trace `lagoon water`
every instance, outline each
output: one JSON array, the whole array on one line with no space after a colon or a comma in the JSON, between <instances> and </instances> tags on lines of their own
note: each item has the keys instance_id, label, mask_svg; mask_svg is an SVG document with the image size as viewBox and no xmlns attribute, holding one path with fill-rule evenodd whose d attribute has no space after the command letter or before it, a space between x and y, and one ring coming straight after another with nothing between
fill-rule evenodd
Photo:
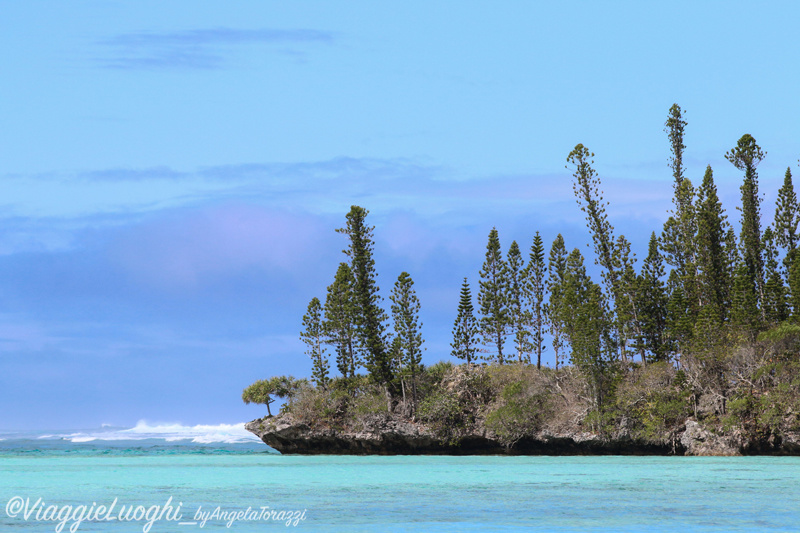
<instances>
[{"instance_id":1,"label":"lagoon water","mask_svg":"<svg viewBox=\"0 0 800 533\"><path fill-rule=\"evenodd\" d=\"M413 531L417 532L494 531L670 531L693 532L732 531L798 531L800 525L800 458L574 457L282 456L270 451L238 426L152 427L140 424L137 428L108 428L83 432L0 434L0 531L56 531L55 512L74 513L81 504L96 512L96 520L79 522L77 531L144 532L148 519L134 520L137 505L142 514L173 499L160 520L152 521L149 532L229 531L243 533L293 529L311 531ZM31 512L27 518L16 508L27 500ZM40 519L36 520L36 502L41 498ZM113 511L99 510L100 506L111 507L116 498ZM63 532L76 523L66 520ZM119 519L130 509L129 521ZM241 510L239 519L227 524Z\"/></svg>"}]
</instances>

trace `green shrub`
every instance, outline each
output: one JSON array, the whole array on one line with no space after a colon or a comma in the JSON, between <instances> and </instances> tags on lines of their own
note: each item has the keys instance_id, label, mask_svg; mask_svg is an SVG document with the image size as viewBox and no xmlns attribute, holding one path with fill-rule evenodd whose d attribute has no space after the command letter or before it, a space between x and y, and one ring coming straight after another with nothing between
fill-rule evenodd
<instances>
[{"instance_id":1,"label":"green shrub","mask_svg":"<svg viewBox=\"0 0 800 533\"><path fill-rule=\"evenodd\" d=\"M465 418L465 413L457 395L445 389L434 392L426 397L419 406L418 415L421 420L428 423L438 437L451 444L456 444L468 428Z\"/></svg>"},{"instance_id":2,"label":"green shrub","mask_svg":"<svg viewBox=\"0 0 800 533\"><path fill-rule=\"evenodd\" d=\"M495 407L487 414L485 424L488 429L495 433L504 445L511 446L518 440L526 436L532 436L540 430L544 421L548 418L551 410L550 401L550 395L546 392L537 390L533 383L529 381L517 381L508 384L504 387Z\"/></svg>"},{"instance_id":3,"label":"green shrub","mask_svg":"<svg viewBox=\"0 0 800 533\"><path fill-rule=\"evenodd\" d=\"M428 378L432 383L437 384L441 383L446 376L451 372L455 365L448 361L440 361L429 367L424 367L422 374Z\"/></svg>"},{"instance_id":4,"label":"green shrub","mask_svg":"<svg viewBox=\"0 0 800 533\"><path fill-rule=\"evenodd\" d=\"M600 410L596 408L588 412L582 423L586 428L593 432L605 435L612 433L618 426L614 411Z\"/></svg>"},{"instance_id":5,"label":"green shrub","mask_svg":"<svg viewBox=\"0 0 800 533\"><path fill-rule=\"evenodd\" d=\"M743 387L736 391L727 402L727 414L724 420L725 428L742 427L752 438L763 438L769 435L800 430L800 363L794 362L772 361L762 366L752 375L752 381L756 386Z\"/></svg>"},{"instance_id":6,"label":"green shrub","mask_svg":"<svg viewBox=\"0 0 800 533\"><path fill-rule=\"evenodd\" d=\"M653 440L662 440L667 437L669 432L679 427L689 415L691 393L688 388L686 376L683 371L676 371L674 367L667 363L653 363L645 367L636 368L624 376L617 385L613 407L608 410L608 416L597 416L592 420L593 424L607 431L614 426L625 426L632 436Z\"/></svg>"}]
</instances>

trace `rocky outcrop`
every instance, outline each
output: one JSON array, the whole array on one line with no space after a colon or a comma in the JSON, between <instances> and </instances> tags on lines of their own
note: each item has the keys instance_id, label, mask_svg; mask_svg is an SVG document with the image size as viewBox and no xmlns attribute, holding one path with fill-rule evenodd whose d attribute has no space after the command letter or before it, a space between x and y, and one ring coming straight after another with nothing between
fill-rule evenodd
<instances>
[{"instance_id":1,"label":"rocky outcrop","mask_svg":"<svg viewBox=\"0 0 800 533\"><path fill-rule=\"evenodd\" d=\"M267 417L249 422L244 427L256 435L267 445L284 454L316 455L321 454L356 455L677 455L700 456L779 455L800 455L800 433L761 439L745 438L739 430L726 435L719 434L693 419L687 420L684 426L659 442L636 440L623 433L608 437L586 432L569 432L557 435L543 433L523 438L510 445L505 445L490 432L472 433L462 436L456 444L439 439L426 425L402 419L378 417L359 431L349 431L327 427L312 427L286 413L275 417Z\"/></svg>"},{"instance_id":2,"label":"rocky outcrop","mask_svg":"<svg viewBox=\"0 0 800 533\"><path fill-rule=\"evenodd\" d=\"M639 441L623 436L612 439L603 438L594 434L577 432L559 435L541 434L520 439L510 445L505 445L489 432L473 433L461 436L457 443L451 443L438 438L424 425L401 419L378 419L361 431L347 431L326 427L311 427L287 414L274 417L267 417L249 422L244 426L266 444L284 454L417 455L421 454L474 455L643 455L658 455L683 454L684 450L679 441L673 439L670 444L663 444Z\"/></svg>"},{"instance_id":3,"label":"rocky outcrop","mask_svg":"<svg viewBox=\"0 0 800 533\"><path fill-rule=\"evenodd\" d=\"M389 455L448 454L452 455L467 454L496 454L503 453L502 447L490 440L476 435L462 439L457 446L442 442L426 426L405 420L392 419L386 420L379 419L362 431L344 431L326 427L322 428L312 428L306 424L296 420L290 415L285 414L275 417L267 417L247 423L244 427L260 438L264 443L284 454L308 454Z\"/></svg>"},{"instance_id":4,"label":"rocky outcrop","mask_svg":"<svg viewBox=\"0 0 800 533\"><path fill-rule=\"evenodd\" d=\"M374 425L367 430L356 432L339 431L332 428L312 428L308 425L294 419L291 415L286 414L275 417L267 417L247 423L245 428L255 434L266 444L282 453L291 454L350 454L357 455L380 454L384 455L454 453L458 450L443 446L426 427L407 421L391 419Z\"/></svg>"}]
</instances>

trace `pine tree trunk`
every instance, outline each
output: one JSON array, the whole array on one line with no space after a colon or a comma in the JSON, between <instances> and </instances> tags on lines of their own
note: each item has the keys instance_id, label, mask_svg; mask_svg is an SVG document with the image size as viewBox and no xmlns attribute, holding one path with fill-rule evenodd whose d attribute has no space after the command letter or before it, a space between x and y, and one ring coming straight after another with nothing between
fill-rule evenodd
<instances>
[{"instance_id":1,"label":"pine tree trunk","mask_svg":"<svg viewBox=\"0 0 800 533\"><path fill-rule=\"evenodd\" d=\"M504 364L503 356L502 351L502 334L498 331L497 337L498 357L498 362L500 365Z\"/></svg>"},{"instance_id":2,"label":"pine tree trunk","mask_svg":"<svg viewBox=\"0 0 800 533\"><path fill-rule=\"evenodd\" d=\"M412 366L412 413L415 417L417 406L417 399L416 378L416 370L414 366Z\"/></svg>"},{"instance_id":3,"label":"pine tree trunk","mask_svg":"<svg viewBox=\"0 0 800 533\"><path fill-rule=\"evenodd\" d=\"M540 339L537 343L537 369L541 369L541 360L542 350L541 337ZM557 369L557 365L556 363L556 367Z\"/></svg>"}]
</instances>

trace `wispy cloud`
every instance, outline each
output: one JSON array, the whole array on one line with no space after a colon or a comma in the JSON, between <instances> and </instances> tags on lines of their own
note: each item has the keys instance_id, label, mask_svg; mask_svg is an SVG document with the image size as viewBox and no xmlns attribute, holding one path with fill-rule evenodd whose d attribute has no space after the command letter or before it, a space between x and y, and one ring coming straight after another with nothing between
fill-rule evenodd
<instances>
[{"instance_id":1,"label":"wispy cloud","mask_svg":"<svg viewBox=\"0 0 800 533\"><path fill-rule=\"evenodd\" d=\"M342 157L321 161L286 163L255 163L188 169L161 167L134 169L110 169L59 175L6 176L7 189L0 213L6 224L0 234L0 254L28 251L67 249L79 243L75 238L82 228L110 227L139 223L143 218L178 209L194 209L232 204L340 217L355 203L371 210L377 224L398 213L412 214L422 225L445 224L436 230L447 232L459 228L490 227L500 221L517 219L539 224L583 224L583 216L574 204L570 177L567 173L503 175L461 177L452 169L420 160L401 158L358 158ZM609 214L616 220L659 225L666 218L672 192L669 180L638 180L604 177L603 184L610 207Z\"/></svg>"},{"instance_id":2,"label":"wispy cloud","mask_svg":"<svg viewBox=\"0 0 800 533\"><path fill-rule=\"evenodd\" d=\"M434 173L441 174L447 169L408 158L365 158L339 157L328 160L305 162L227 165L203 168L199 171L203 176L228 179L246 176L267 175L276 177L296 179L301 178L327 179L354 178L368 178L383 180L391 178L404 178L424 176L430 176Z\"/></svg>"},{"instance_id":3,"label":"wispy cloud","mask_svg":"<svg viewBox=\"0 0 800 533\"><path fill-rule=\"evenodd\" d=\"M118 236L110 251L114 261L136 281L178 289L206 284L211 280L228 278L249 272L258 272L260 276L273 271L290 278L305 270L304 265L312 265L325 253L338 252L339 242L334 246L326 243L329 229L323 226L319 217L294 214L242 204L228 205L195 210L178 210L133 227Z\"/></svg>"},{"instance_id":4,"label":"wispy cloud","mask_svg":"<svg viewBox=\"0 0 800 533\"><path fill-rule=\"evenodd\" d=\"M80 174L81 178L89 180L106 181L134 181L160 179L177 179L188 176L188 173L175 170L168 167L160 166L162 167L154 167L137 169L125 168L117 168L88 171Z\"/></svg>"},{"instance_id":5,"label":"wispy cloud","mask_svg":"<svg viewBox=\"0 0 800 533\"><path fill-rule=\"evenodd\" d=\"M224 67L232 54L233 47L245 45L257 45L270 46L278 53L302 59L306 53L306 46L316 44L330 44L336 39L333 32L309 29L239 29L223 27L170 32L142 32L122 34L98 42L107 52L98 60L103 67L113 69L218 69Z\"/></svg>"}]
</instances>

